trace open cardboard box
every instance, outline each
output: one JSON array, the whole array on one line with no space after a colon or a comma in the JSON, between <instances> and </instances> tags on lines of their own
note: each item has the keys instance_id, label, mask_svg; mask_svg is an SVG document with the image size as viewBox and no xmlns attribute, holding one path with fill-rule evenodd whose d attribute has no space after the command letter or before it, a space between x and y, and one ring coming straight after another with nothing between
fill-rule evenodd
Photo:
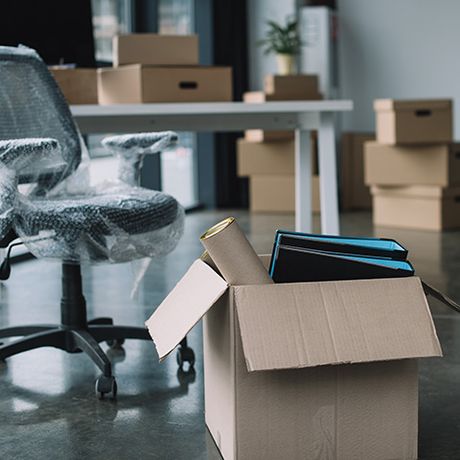
<instances>
[{"instance_id":1,"label":"open cardboard box","mask_svg":"<svg viewBox=\"0 0 460 460\"><path fill-rule=\"evenodd\" d=\"M197 260L146 323L156 345L160 360L164 359L203 316L205 409L206 424L224 459L303 459L307 458L364 459L417 459L418 381L417 358L442 356L441 350L420 278L407 278L237 286L228 286L225 280L203 261ZM263 263L268 264L268 256L262 256Z\"/></svg>"}]
</instances>

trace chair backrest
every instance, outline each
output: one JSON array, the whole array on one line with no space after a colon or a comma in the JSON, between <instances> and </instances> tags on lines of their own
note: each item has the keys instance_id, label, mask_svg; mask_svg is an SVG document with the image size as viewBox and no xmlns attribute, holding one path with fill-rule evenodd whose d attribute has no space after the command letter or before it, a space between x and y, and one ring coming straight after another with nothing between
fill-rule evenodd
<instances>
[{"instance_id":1,"label":"chair backrest","mask_svg":"<svg viewBox=\"0 0 460 460\"><path fill-rule=\"evenodd\" d=\"M61 155L57 151L53 158L39 159L19 172L19 183L45 181L53 186L71 174L79 165L82 155L82 149L81 138L74 122L69 108L61 92L46 65L34 50L23 46L15 47L0 46L0 139L43 138L56 138L61 146Z\"/></svg>"}]
</instances>

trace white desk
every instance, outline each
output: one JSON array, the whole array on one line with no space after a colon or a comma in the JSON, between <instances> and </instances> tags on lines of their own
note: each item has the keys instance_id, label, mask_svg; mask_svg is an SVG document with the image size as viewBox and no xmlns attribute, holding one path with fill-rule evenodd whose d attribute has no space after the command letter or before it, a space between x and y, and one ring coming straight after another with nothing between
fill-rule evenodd
<instances>
[{"instance_id":1,"label":"white desk","mask_svg":"<svg viewBox=\"0 0 460 460\"><path fill-rule=\"evenodd\" d=\"M335 140L333 120L333 113L352 110L354 104L348 100L290 101L260 103L260 104L237 102L146 104L129 104L105 106L93 105L77 105L70 107L80 129L83 134L172 130L183 131L199 131L210 132L241 131L246 129L295 130L295 141L296 227L298 231L310 232L312 228L311 205L311 173L310 130L318 130L321 208L321 232L329 234L339 234L338 196Z\"/></svg>"}]
</instances>

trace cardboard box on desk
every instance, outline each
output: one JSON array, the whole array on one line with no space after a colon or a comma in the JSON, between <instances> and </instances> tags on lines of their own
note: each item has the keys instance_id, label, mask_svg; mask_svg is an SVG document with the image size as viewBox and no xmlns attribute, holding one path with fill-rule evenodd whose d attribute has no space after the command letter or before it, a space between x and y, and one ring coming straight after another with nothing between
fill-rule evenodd
<instances>
[{"instance_id":1,"label":"cardboard box on desk","mask_svg":"<svg viewBox=\"0 0 460 460\"><path fill-rule=\"evenodd\" d=\"M176 66L183 65L191 65L195 66L199 64L199 48L197 35L165 35L145 33L143 34L134 34L118 35L113 38L113 65L116 67L120 65L133 64L158 65L172 65Z\"/></svg>"},{"instance_id":2,"label":"cardboard box on desk","mask_svg":"<svg viewBox=\"0 0 460 460\"><path fill-rule=\"evenodd\" d=\"M390 227L441 231L439 230L460 228L460 187L417 186L371 186L373 201L373 221L375 225Z\"/></svg>"},{"instance_id":3,"label":"cardboard box on desk","mask_svg":"<svg viewBox=\"0 0 460 460\"><path fill-rule=\"evenodd\" d=\"M412 146L393 146L381 144L374 142L367 142L365 146L365 182L369 185L435 185L444 187L460 184L460 143L440 144L432 144Z\"/></svg>"},{"instance_id":4,"label":"cardboard box on desk","mask_svg":"<svg viewBox=\"0 0 460 460\"><path fill-rule=\"evenodd\" d=\"M249 208L251 212L268 213L291 213L295 212L295 175L271 175L251 175L249 179ZM313 213L320 213L320 200L319 179L319 175L312 175L311 186L312 200L311 204Z\"/></svg>"},{"instance_id":5,"label":"cardboard box on desk","mask_svg":"<svg viewBox=\"0 0 460 460\"><path fill-rule=\"evenodd\" d=\"M191 66L171 67L146 66L135 64L113 68L106 68L98 70L99 86L99 104L139 103L184 102L201 102L232 101L232 72L230 67L195 67Z\"/></svg>"},{"instance_id":6,"label":"cardboard box on desk","mask_svg":"<svg viewBox=\"0 0 460 460\"><path fill-rule=\"evenodd\" d=\"M89 68L68 68L50 67L50 71L56 81L69 105L70 104L98 104L97 74L97 69Z\"/></svg>"},{"instance_id":7,"label":"cardboard box on desk","mask_svg":"<svg viewBox=\"0 0 460 460\"><path fill-rule=\"evenodd\" d=\"M264 92L268 95L277 97L281 100L303 100L316 99L319 94L318 77L317 75L300 74L294 75L278 75L270 74L265 76L264 81Z\"/></svg>"},{"instance_id":8,"label":"cardboard box on desk","mask_svg":"<svg viewBox=\"0 0 460 460\"><path fill-rule=\"evenodd\" d=\"M370 210L372 205L372 200L369 187L365 184L364 175L364 145L366 141L375 139L374 133L363 133L349 132L342 135L340 162L341 182L341 206L343 211L358 210Z\"/></svg>"},{"instance_id":9,"label":"cardboard box on desk","mask_svg":"<svg viewBox=\"0 0 460 460\"><path fill-rule=\"evenodd\" d=\"M230 286L204 262L198 259L146 323L155 342L160 359L164 359L203 316L205 412L206 424L224 459L231 460L334 458L348 459L417 458L418 379L416 358L438 356L442 354L423 289L418 278L410 278L240 286Z\"/></svg>"},{"instance_id":10,"label":"cardboard box on desk","mask_svg":"<svg viewBox=\"0 0 460 460\"><path fill-rule=\"evenodd\" d=\"M430 100L403 100L379 99L374 101L374 109L376 113L376 122L377 140L379 143L392 145L399 144L424 143L443 143L452 141L453 124L452 101L448 99Z\"/></svg>"}]
</instances>

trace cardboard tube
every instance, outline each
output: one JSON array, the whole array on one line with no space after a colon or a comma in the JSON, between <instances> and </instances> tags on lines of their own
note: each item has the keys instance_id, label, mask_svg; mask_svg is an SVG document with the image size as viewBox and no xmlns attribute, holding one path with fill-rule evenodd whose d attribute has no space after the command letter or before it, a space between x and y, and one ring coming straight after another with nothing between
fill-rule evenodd
<instances>
[{"instance_id":1,"label":"cardboard tube","mask_svg":"<svg viewBox=\"0 0 460 460\"><path fill-rule=\"evenodd\" d=\"M200 239L206 250L226 281L231 285L271 284L273 282L258 256L233 217L229 217L215 225L202 235Z\"/></svg>"},{"instance_id":2,"label":"cardboard tube","mask_svg":"<svg viewBox=\"0 0 460 460\"><path fill-rule=\"evenodd\" d=\"M220 274L220 272L216 265L212 259L206 249L200 257L200 259L213 269L215 271Z\"/></svg>"}]
</instances>

